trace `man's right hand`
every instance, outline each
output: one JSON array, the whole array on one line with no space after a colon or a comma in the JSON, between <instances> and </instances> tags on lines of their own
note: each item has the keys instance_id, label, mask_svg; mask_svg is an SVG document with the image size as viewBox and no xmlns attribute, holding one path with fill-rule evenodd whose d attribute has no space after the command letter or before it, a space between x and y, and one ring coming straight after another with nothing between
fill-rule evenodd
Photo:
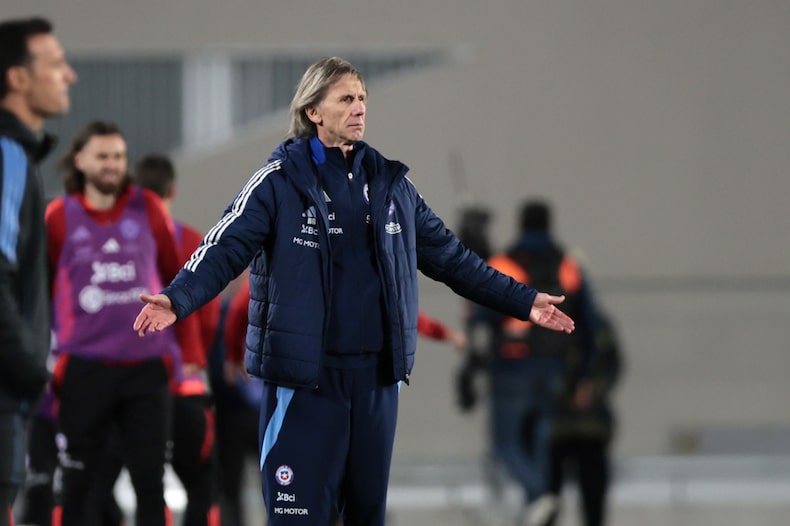
<instances>
[{"instance_id":1,"label":"man's right hand","mask_svg":"<svg viewBox=\"0 0 790 526\"><path fill-rule=\"evenodd\" d=\"M145 336L146 332L159 332L176 322L177 317L171 301L166 295L162 294L151 295L143 294L139 296L146 304L136 318L134 322L133 328L141 337Z\"/></svg>"},{"instance_id":2,"label":"man's right hand","mask_svg":"<svg viewBox=\"0 0 790 526\"><path fill-rule=\"evenodd\" d=\"M573 320L559 309L555 307L555 304L560 304L565 300L565 296L555 296L539 292L535 298L532 309L530 313L530 321L542 327L567 333L571 333L575 328L575 324Z\"/></svg>"}]
</instances>

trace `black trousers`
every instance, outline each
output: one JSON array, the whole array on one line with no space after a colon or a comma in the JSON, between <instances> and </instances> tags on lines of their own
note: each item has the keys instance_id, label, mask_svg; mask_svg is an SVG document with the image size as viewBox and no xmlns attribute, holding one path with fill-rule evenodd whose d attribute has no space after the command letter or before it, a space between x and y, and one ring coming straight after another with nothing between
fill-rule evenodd
<instances>
[{"instance_id":1,"label":"black trousers","mask_svg":"<svg viewBox=\"0 0 790 526\"><path fill-rule=\"evenodd\" d=\"M53 479L57 464L57 450L55 442L55 425L53 421L41 415L35 415L31 421L28 430L28 471L21 499L21 511L19 517L19 523L40 526L50 526L52 512L54 507L53 484Z\"/></svg>"},{"instance_id":2,"label":"black trousers","mask_svg":"<svg viewBox=\"0 0 790 526\"><path fill-rule=\"evenodd\" d=\"M254 464L258 464L258 429L259 409L249 408L239 400L220 398L217 404L217 450L219 462L222 518L222 526L240 526L245 523L244 508L242 497L243 480L245 466L251 457ZM260 486L255 494L260 494ZM256 477L255 484L259 484Z\"/></svg>"},{"instance_id":3,"label":"black trousers","mask_svg":"<svg viewBox=\"0 0 790 526\"><path fill-rule=\"evenodd\" d=\"M210 397L206 395L173 396L172 417L172 437L173 445L171 463L174 471L181 481L187 495L187 504L182 526L219 526L219 510L218 503L219 497L218 470L215 443L215 417Z\"/></svg>"},{"instance_id":4,"label":"black trousers","mask_svg":"<svg viewBox=\"0 0 790 526\"><path fill-rule=\"evenodd\" d=\"M572 475L577 481L579 488L582 515L585 526L601 526L605 523L606 499L610 478L610 467L608 442L602 440L579 438L571 438L555 441L552 448L552 458L550 488L553 493L560 494L562 486Z\"/></svg>"},{"instance_id":5,"label":"black trousers","mask_svg":"<svg viewBox=\"0 0 790 526\"><path fill-rule=\"evenodd\" d=\"M56 424L51 418L38 414L32 418L28 430L28 472L22 492L17 518L18 523L34 526L51 526L53 522L53 510L59 503L59 497L55 493L53 483L58 462L58 452L56 442ZM95 503L90 505L102 507L102 526L119 526L123 524L123 513L112 493L115 476L99 484L103 488L100 492L94 487ZM120 454L117 437L109 448L102 465L111 466L116 464L115 458Z\"/></svg>"},{"instance_id":6,"label":"black trousers","mask_svg":"<svg viewBox=\"0 0 790 526\"><path fill-rule=\"evenodd\" d=\"M56 380L56 392L59 402L58 425L64 440L59 458L63 476L63 485L61 498L63 509L63 526L92 526L101 524L102 509L92 503L91 492L106 483L106 474L102 474L113 435L116 430L123 461L129 472L137 499L136 524L143 526L165 526L166 518L163 481L166 441L167 406L169 397L167 372L164 363L158 359L147 360L132 364L117 365L69 356L61 377Z\"/></svg>"},{"instance_id":7,"label":"black trousers","mask_svg":"<svg viewBox=\"0 0 790 526\"><path fill-rule=\"evenodd\" d=\"M25 457L24 450L24 417L21 413L14 411L2 411L0 415L0 526L8 526L11 522L11 512L18 488L23 478Z\"/></svg>"}]
</instances>

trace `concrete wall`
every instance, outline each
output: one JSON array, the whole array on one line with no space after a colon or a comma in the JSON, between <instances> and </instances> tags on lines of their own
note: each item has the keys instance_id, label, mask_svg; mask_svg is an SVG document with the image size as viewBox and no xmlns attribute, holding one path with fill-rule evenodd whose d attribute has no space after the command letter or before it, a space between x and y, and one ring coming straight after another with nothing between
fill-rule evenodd
<instances>
[{"instance_id":1,"label":"concrete wall","mask_svg":"<svg viewBox=\"0 0 790 526\"><path fill-rule=\"evenodd\" d=\"M442 66L371 87L367 140L388 156L411 165L411 176L433 208L454 226L458 204L475 201L496 211L491 233L499 248L513 235L514 209L526 195L547 195L556 205L558 234L569 245L583 251L600 297L620 326L630 366L619 396L622 425L618 447L622 455L668 453L670 436L677 427L784 425L790 393L787 319L790 315L790 214L785 203L790 192L790 4L779 1L724 2L719 0L459 1L238 2L222 3L185 0L124 2L5 0L1 16L40 13L52 18L68 51L99 54L227 49L261 50L296 49L317 55L342 54L351 50L446 49L455 57ZM459 360L448 350L426 342L410 387L405 390L397 456L440 460L481 452L483 416L462 417L454 411L449 373ZM233 143L212 149L177 154L182 186L176 213L204 229L212 225L228 201L284 135L288 117L279 114L254 127ZM445 288L425 282L422 305L442 319L457 322L462 303Z\"/></svg>"}]
</instances>

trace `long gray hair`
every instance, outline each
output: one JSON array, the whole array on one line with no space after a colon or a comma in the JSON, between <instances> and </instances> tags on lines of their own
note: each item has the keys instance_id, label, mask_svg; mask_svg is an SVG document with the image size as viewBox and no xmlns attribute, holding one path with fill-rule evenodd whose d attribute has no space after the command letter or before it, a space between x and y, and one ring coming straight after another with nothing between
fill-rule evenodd
<instances>
[{"instance_id":1,"label":"long gray hair","mask_svg":"<svg viewBox=\"0 0 790 526\"><path fill-rule=\"evenodd\" d=\"M308 137L316 134L316 125L307 116L304 110L308 107L317 105L323 100L329 87L345 75L352 74L359 80L366 91L365 83L362 74L347 60L337 57L325 57L312 64L304 73L297 88L290 106L290 115L291 119L288 137L301 138Z\"/></svg>"}]
</instances>

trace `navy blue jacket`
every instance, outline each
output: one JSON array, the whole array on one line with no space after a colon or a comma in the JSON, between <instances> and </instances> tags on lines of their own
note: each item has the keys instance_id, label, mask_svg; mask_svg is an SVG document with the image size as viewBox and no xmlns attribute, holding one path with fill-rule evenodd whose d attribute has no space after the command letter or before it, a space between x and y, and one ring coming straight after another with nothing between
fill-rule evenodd
<instances>
[{"instance_id":1,"label":"navy blue jacket","mask_svg":"<svg viewBox=\"0 0 790 526\"><path fill-rule=\"evenodd\" d=\"M180 320L217 294L249 264L251 292L245 363L249 373L280 385L315 388L324 353L332 282L331 249L327 206L312 159L308 139L287 140L276 149L267 165L255 173L227 208L221 220L211 230L174 281L163 291L172 301ZM425 203L410 180L406 178L407 167L400 162L387 160L366 143L356 145L369 179L369 199L375 246L389 324L384 330L393 361L394 379L408 381L417 345L418 269L431 278L445 283L460 295L521 319L528 319L536 291L489 267L483 260L466 248Z\"/></svg>"}]
</instances>

